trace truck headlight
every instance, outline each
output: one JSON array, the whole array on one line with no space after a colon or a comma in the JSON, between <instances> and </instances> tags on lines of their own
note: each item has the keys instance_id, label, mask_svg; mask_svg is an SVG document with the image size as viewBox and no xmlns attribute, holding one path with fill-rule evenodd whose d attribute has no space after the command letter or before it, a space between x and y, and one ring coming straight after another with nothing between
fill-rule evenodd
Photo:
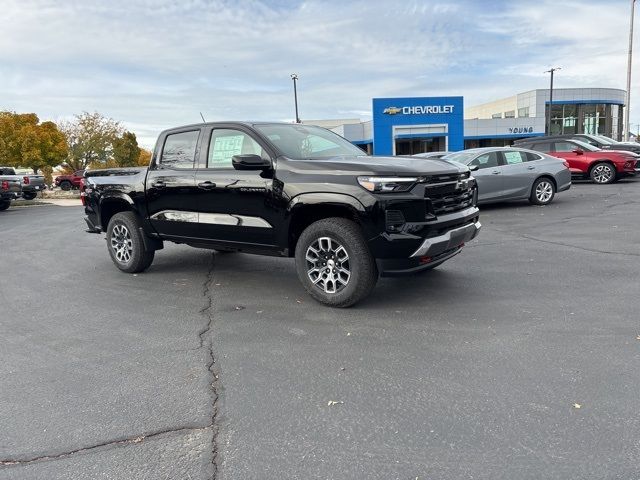
<instances>
[{"instance_id":1,"label":"truck headlight","mask_svg":"<svg viewBox=\"0 0 640 480\"><path fill-rule=\"evenodd\" d=\"M358 177L358 182L362 187L371 192L378 193L383 193L404 192L409 191L418 180L418 177Z\"/></svg>"}]
</instances>

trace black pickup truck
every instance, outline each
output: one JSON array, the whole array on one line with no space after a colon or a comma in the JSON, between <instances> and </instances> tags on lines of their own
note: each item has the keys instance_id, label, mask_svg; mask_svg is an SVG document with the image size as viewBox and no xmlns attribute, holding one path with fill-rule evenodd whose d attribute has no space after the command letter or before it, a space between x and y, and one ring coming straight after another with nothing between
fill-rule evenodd
<instances>
[{"instance_id":1,"label":"black pickup truck","mask_svg":"<svg viewBox=\"0 0 640 480\"><path fill-rule=\"evenodd\" d=\"M82 194L89 232L106 232L107 247L113 261L120 270L132 273L147 269L164 240L223 251L235 251L295 258L297 275L309 294L320 302L340 308L352 305L371 293L379 275L410 273L432 268L459 253L465 243L476 236L480 228L476 184L467 167L440 160L400 157L371 157L335 133L319 127L298 124L229 122L197 124L163 131L159 137L148 169L111 169L86 172Z\"/></svg>"}]
</instances>

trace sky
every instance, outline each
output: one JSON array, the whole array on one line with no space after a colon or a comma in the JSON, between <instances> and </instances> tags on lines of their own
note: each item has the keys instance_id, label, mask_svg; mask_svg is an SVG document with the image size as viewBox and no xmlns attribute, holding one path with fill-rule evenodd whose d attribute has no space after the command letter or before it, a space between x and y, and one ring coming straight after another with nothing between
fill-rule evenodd
<instances>
[{"instance_id":1,"label":"sky","mask_svg":"<svg viewBox=\"0 0 640 480\"><path fill-rule=\"evenodd\" d=\"M538 88L549 88L549 67L562 67L554 76L554 88L626 88L626 76L630 11L630 0L490 0L415 1L411 0L234 0L0 0L0 110L37 113L41 120L67 120L84 111L101 113L118 121L137 135L140 145L151 149L160 130L201 121L201 112L207 121L230 120L263 120L292 121L295 117L291 73L298 74L298 103L301 120L345 118L371 119L371 98L463 95L467 107ZM630 112L633 131L640 120L640 63L634 61Z\"/></svg>"}]
</instances>

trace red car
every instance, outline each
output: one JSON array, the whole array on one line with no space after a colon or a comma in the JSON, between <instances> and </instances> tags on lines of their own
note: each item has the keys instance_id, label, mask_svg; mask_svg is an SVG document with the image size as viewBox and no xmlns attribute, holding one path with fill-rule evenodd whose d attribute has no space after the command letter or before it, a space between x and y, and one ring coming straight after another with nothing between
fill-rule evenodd
<instances>
[{"instance_id":1,"label":"red car","mask_svg":"<svg viewBox=\"0 0 640 480\"><path fill-rule=\"evenodd\" d=\"M73 188L80 188L81 181L84 175L84 170L79 170L70 175L60 175L55 178L55 185L60 187L63 190L70 190Z\"/></svg>"},{"instance_id":2,"label":"red car","mask_svg":"<svg viewBox=\"0 0 640 480\"><path fill-rule=\"evenodd\" d=\"M568 161L572 176L579 178L590 178L594 183L603 184L611 183L626 176L631 176L640 173L639 155L628 151L608 150L603 150L583 142L571 139L549 139L541 138L533 138L529 141L517 143L519 147L540 151Z\"/></svg>"}]
</instances>

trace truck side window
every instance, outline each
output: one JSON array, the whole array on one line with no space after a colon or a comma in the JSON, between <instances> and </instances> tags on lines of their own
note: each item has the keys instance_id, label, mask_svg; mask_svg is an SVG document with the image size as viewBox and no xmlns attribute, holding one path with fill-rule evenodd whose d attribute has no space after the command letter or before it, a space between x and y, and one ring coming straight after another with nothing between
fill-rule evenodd
<instances>
[{"instance_id":1,"label":"truck side window","mask_svg":"<svg viewBox=\"0 0 640 480\"><path fill-rule=\"evenodd\" d=\"M269 158L260 145L251 137L242 131L230 129L216 129L212 131L209 147L207 168L233 168L232 163L232 158L234 155L247 154L252 154L259 155L264 158Z\"/></svg>"},{"instance_id":2,"label":"truck side window","mask_svg":"<svg viewBox=\"0 0 640 480\"><path fill-rule=\"evenodd\" d=\"M199 131L196 130L167 135L164 145L160 162L163 167L174 168L193 169L195 154Z\"/></svg>"}]
</instances>

